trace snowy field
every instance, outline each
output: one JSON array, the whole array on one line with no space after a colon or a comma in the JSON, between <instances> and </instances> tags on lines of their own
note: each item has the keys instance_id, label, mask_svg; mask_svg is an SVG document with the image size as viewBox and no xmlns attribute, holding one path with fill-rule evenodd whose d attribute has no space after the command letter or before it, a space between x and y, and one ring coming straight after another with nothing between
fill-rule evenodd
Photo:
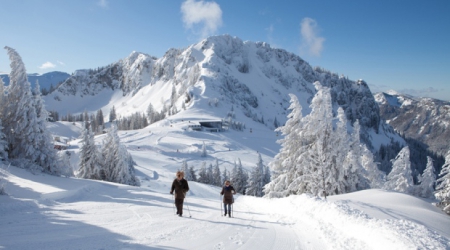
<instances>
[{"instance_id":1,"label":"snowy field","mask_svg":"<svg viewBox=\"0 0 450 250\"><path fill-rule=\"evenodd\" d=\"M399 193L380 190L368 190L330 197L326 200L303 195L279 199L269 199L237 195L235 199L233 218L222 217L220 188L192 182L185 203L183 217L176 216L172 196L168 193L176 171L184 160L198 170L202 161L212 162L220 158L220 167L231 171L233 161L239 158L248 170L256 164L257 157L255 150L260 151L266 165L276 153L280 146L263 142L275 136L260 132L255 127L252 134L241 132L208 133L204 132L185 131L183 123L178 123L153 125L138 131L120 131L120 137L137 163L136 170L141 183L141 187L135 187L99 181L34 174L19 168L3 166L0 173L7 195L0 195L0 249L222 249L450 249L450 217L432 205L430 201ZM70 123L53 123L52 133L71 138L76 138L78 128ZM71 164L77 167L79 138L70 142ZM208 157L200 158L200 151L203 141L207 145ZM100 142L101 136L96 139Z\"/></svg>"}]
</instances>

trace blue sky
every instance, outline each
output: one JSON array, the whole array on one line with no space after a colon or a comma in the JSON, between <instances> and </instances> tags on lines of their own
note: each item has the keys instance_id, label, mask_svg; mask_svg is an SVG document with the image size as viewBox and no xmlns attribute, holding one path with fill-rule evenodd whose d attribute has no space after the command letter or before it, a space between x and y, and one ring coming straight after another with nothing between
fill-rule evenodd
<instances>
[{"instance_id":1,"label":"blue sky","mask_svg":"<svg viewBox=\"0 0 450 250\"><path fill-rule=\"evenodd\" d=\"M313 66L318 66L354 79L365 79L373 92L391 90L418 96L428 96L450 101L450 0L419 1L413 0L346 1L260 0L218 0L214 1L186 0L79 0L75 1L49 0L0 0L0 45L15 48L21 56L29 73L45 73L51 71L62 71L71 73L77 69L103 67L127 56L134 50L160 57L170 48L184 48L210 35L230 34L244 40L268 42L273 47L281 48L299 55ZM9 61L5 51L0 58L0 72L9 72Z\"/></svg>"}]
</instances>

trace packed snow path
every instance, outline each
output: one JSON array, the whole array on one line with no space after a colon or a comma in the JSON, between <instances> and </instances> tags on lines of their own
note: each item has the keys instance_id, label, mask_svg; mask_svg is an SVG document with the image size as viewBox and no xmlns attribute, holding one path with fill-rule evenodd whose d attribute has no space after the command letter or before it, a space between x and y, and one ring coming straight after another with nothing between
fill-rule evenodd
<instances>
[{"instance_id":1,"label":"packed snow path","mask_svg":"<svg viewBox=\"0 0 450 250\"><path fill-rule=\"evenodd\" d=\"M347 196L336 196L336 201L326 201L304 195L278 199L268 199L245 196L237 196L234 206L234 218L221 216L221 202L218 188L190 182L191 190L185 202L184 214L182 218L175 215L175 210L167 182L143 181L142 187L134 187L103 182L70 178L61 178L44 175L34 175L21 169L11 168L9 173L1 172L8 182L9 196L0 195L0 248L5 249L222 249L450 249L449 240L449 218L428 204L410 196L394 193L395 199L411 206L413 215L407 221L403 210L372 205L367 202L354 202L361 197L371 197L374 202L378 194L386 199L392 194L379 190L369 190ZM373 218L360 210L351 209L350 205L367 206L367 211L389 213L399 217L386 219ZM413 209L421 209L420 214Z\"/></svg>"}]
</instances>

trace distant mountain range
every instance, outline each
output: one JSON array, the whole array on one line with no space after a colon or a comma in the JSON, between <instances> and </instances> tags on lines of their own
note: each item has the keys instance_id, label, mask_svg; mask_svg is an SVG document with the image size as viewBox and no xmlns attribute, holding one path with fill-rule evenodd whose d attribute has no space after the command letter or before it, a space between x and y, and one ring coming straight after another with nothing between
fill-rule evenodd
<instances>
[{"instance_id":1,"label":"distant mountain range","mask_svg":"<svg viewBox=\"0 0 450 250\"><path fill-rule=\"evenodd\" d=\"M51 86L55 87L56 88L58 84L63 82L70 77L70 74L64 72L54 71L53 72L49 72L44 74L27 74L28 78L28 80L30 83L32 87L34 87L36 83L37 80L42 90L43 89L49 90ZM9 75L1 72L0 76L5 84L5 86L10 84L9 83Z\"/></svg>"},{"instance_id":2,"label":"distant mountain range","mask_svg":"<svg viewBox=\"0 0 450 250\"><path fill-rule=\"evenodd\" d=\"M431 98L420 98L394 92L385 93L376 93L374 96L380 108L381 117L397 131L407 138L411 138L425 144L428 149L441 155L445 155L450 149L450 102Z\"/></svg>"}]
</instances>

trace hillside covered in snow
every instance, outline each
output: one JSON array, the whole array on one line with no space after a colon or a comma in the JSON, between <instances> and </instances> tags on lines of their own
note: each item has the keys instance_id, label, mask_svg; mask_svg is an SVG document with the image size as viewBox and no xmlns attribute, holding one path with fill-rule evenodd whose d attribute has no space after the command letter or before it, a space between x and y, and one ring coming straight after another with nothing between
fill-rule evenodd
<instances>
[{"instance_id":1,"label":"hillside covered in snow","mask_svg":"<svg viewBox=\"0 0 450 250\"><path fill-rule=\"evenodd\" d=\"M16 167L3 165L0 172L2 183L8 195L0 195L0 247L9 249L221 249L450 249L450 217L431 204L431 200L417 198L406 194L375 189L333 196L326 199L302 195L273 199L236 195L232 218L222 216L220 188L192 181L189 182L190 190L186 198L183 217L176 217L170 187L176 172L186 160L188 165L198 167L204 162L214 162L219 159L220 168L231 170L235 160L240 158L246 170L253 167L257 159L257 150L266 154L276 153L275 144L264 143L275 136L257 128L252 133L237 131L219 133L184 130L190 123L177 118L171 122L156 123L142 130L119 132L120 139L136 162L136 175L141 181L141 187L130 186L101 181L59 177L30 172ZM69 138L70 165L76 169L79 163L81 124L66 122L49 123L51 133ZM206 142L208 157L201 157L201 143ZM104 139L104 135L95 137L98 144ZM271 159L263 156L264 163Z\"/></svg>"},{"instance_id":2,"label":"hillside covered in snow","mask_svg":"<svg viewBox=\"0 0 450 250\"><path fill-rule=\"evenodd\" d=\"M57 112L61 115L71 114L94 113L101 109L106 121L113 107L119 117L128 117L136 113L146 113L150 104L158 112L174 114L179 113L188 120L199 120L208 119L212 120L231 119L244 125L248 129L261 126L270 134L287 120L290 93L295 94L301 103L305 115L309 113L309 104L316 91L313 84L317 80L324 86L330 87L335 115L338 107L342 107L349 121L349 128L358 119L361 125L361 138L375 154L383 169L390 170L390 157L395 156L405 142L380 118L378 106L367 85L363 80L353 81L320 68L313 68L298 56L285 50L272 48L268 43L244 41L236 37L225 35L208 38L185 49L169 49L162 58L156 58L143 53L134 52L128 57L106 66L93 70L78 70L55 91L45 97L46 108L50 111ZM202 115L193 117L185 114L184 110L205 110ZM377 153L382 146L393 152L389 155Z\"/></svg>"}]
</instances>

